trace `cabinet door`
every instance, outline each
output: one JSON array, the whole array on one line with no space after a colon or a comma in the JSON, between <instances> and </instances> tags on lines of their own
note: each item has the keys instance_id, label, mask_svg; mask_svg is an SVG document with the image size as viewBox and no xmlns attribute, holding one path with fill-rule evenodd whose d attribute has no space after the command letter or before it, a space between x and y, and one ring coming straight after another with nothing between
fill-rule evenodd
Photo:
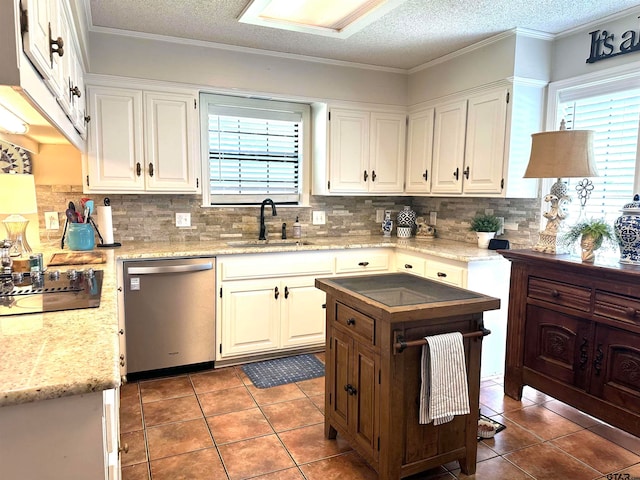
<instances>
[{"instance_id":1,"label":"cabinet door","mask_svg":"<svg viewBox=\"0 0 640 480\"><path fill-rule=\"evenodd\" d=\"M67 115L70 114L69 80L71 67L70 61L72 48L71 33L71 27L64 8L58 1L51 1L50 13L51 39L62 39L63 44L63 48L59 50L63 54L53 53L51 56L51 71L47 83L50 89Z\"/></svg>"},{"instance_id":2,"label":"cabinet door","mask_svg":"<svg viewBox=\"0 0 640 480\"><path fill-rule=\"evenodd\" d=\"M377 458L377 441L379 420L378 415L378 391L379 369L377 356L358 342L354 340L353 357L353 367L351 371L350 384L356 389L351 391L350 396L353 403L353 412L351 428L357 442L370 453L373 458Z\"/></svg>"},{"instance_id":3,"label":"cabinet door","mask_svg":"<svg viewBox=\"0 0 640 480\"><path fill-rule=\"evenodd\" d=\"M346 430L350 419L349 395L348 390L352 358L353 342L350 336L332 327L328 352L327 353L327 366L328 402L329 411L327 413L335 423Z\"/></svg>"},{"instance_id":4,"label":"cabinet door","mask_svg":"<svg viewBox=\"0 0 640 480\"><path fill-rule=\"evenodd\" d=\"M406 116L402 114L372 112L370 116L371 125L370 142L370 174L369 191L381 193L399 193L403 192L406 131Z\"/></svg>"},{"instance_id":5,"label":"cabinet door","mask_svg":"<svg viewBox=\"0 0 640 480\"><path fill-rule=\"evenodd\" d=\"M409 115L406 163L405 192L419 194L429 193L431 189L432 163L433 149L434 109L430 108L423 111L413 113Z\"/></svg>"},{"instance_id":6,"label":"cabinet door","mask_svg":"<svg viewBox=\"0 0 640 480\"><path fill-rule=\"evenodd\" d=\"M595 395L616 405L634 412L640 412L640 334L599 324L596 328L592 365L590 392Z\"/></svg>"},{"instance_id":7,"label":"cabinet door","mask_svg":"<svg viewBox=\"0 0 640 480\"><path fill-rule=\"evenodd\" d=\"M315 277L309 277L297 278L293 277L282 281L281 310L281 347L304 345L322 345L325 341L325 311L322 307L326 300L326 294L315 287Z\"/></svg>"},{"instance_id":8,"label":"cabinet door","mask_svg":"<svg viewBox=\"0 0 640 480\"><path fill-rule=\"evenodd\" d=\"M330 113L330 165L329 169L330 183L330 189L332 193L341 192L350 193L367 192L371 173L368 169L369 159L369 112L336 109L332 109Z\"/></svg>"},{"instance_id":9,"label":"cabinet door","mask_svg":"<svg viewBox=\"0 0 640 480\"><path fill-rule=\"evenodd\" d=\"M197 128L196 121L195 98L190 95L146 92L144 96L145 106L145 154L146 189L150 191L198 192L199 188L196 184L198 166L196 153L197 145L195 132Z\"/></svg>"},{"instance_id":10,"label":"cabinet door","mask_svg":"<svg viewBox=\"0 0 640 480\"><path fill-rule=\"evenodd\" d=\"M102 87L90 87L89 92L91 117L87 159L88 182L87 191L106 191L110 192L127 191L144 191L143 159L142 93L140 90Z\"/></svg>"},{"instance_id":11,"label":"cabinet door","mask_svg":"<svg viewBox=\"0 0 640 480\"><path fill-rule=\"evenodd\" d=\"M23 9L27 10L28 27L23 37L23 46L25 53L45 80L50 78L52 67L50 53L50 35L49 31L51 18L55 19L58 12L58 0L26 0L23 4Z\"/></svg>"},{"instance_id":12,"label":"cabinet door","mask_svg":"<svg viewBox=\"0 0 640 480\"><path fill-rule=\"evenodd\" d=\"M582 389L587 389L590 368L589 361L592 348L591 341L592 335L589 322L551 310L534 306L528 304L525 329L524 366L567 384Z\"/></svg>"},{"instance_id":13,"label":"cabinet door","mask_svg":"<svg viewBox=\"0 0 640 480\"><path fill-rule=\"evenodd\" d=\"M465 131L467 107L467 101L463 100L436 106L435 111L433 159L432 193L462 193L462 182L465 140Z\"/></svg>"},{"instance_id":14,"label":"cabinet door","mask_svg":"<svg viewBox=\"0 0 640 480\"><path fill-rule=\"evenodd\" d=\"M282 294L277 281L267 280L228 282L223 287L221 302L222 326L222 351L219 355L223 358L232 355L263 352L277 349L279 345L280 307L279 300Z\"/></svg>"},{"instance_id":15,"label":"cabinet door","mask_svg":"<svg viewBox=\"0 0 640 480\"><path fill-rule=\"evenodd\" d=\"M507 106L507 89L501 89L471 97L468 102L465 155L465 164L463 185L464 193L501 193L502 189L503 169L505 158L505 145Z\"/></svg>"},{"instance_id":16,"label":"cabinet door","mask_svg":"<svg viewBox=\"0 0 640 480\"><path fill-rule=\"evenodd\" d=\"M119 448L120 438L119 409L120 407L119 388L103 391L103 409L105 457L105 478L108 480L119 480L121 477L121 465Z\"/></svg>"},{"instance_id":17,"label":"cabinet door","mask_svg":"<svg viewBox=\"0 0 640 480\"><path fill-rule=\"evenodd\" d=\"M84 81L84 71L80 59L79 52L74 51L74 55L72 56L73 64L71 79L71 120L75 128L80 134L82 138L86 138L87 123L86 104L86 93Z\"/></svg>"}]
</instances>

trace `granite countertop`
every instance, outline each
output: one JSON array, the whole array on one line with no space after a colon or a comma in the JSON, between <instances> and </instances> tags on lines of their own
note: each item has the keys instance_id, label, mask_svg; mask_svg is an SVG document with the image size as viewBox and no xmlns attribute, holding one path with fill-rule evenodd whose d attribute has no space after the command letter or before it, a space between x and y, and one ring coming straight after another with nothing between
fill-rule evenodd
<instances>
[{"instance_id":1,"label":"granite countertop","mask_svg":"<svg viewBox=\"0 0 640 480\"><path fill-rule=\"evenodd\" d=\"M98 249L106 253L106 263L90 266L104 271L101 301L100 307L49 313L7 316L0 317L0 349L2 353L0 371L0 407L115 388L120 385L118 318L116 274L117 261L147 258L171 257L328 250L383 247L428 254L463 262L495 260L503 257L493 251L478 249L475 245L438 239L425 240L388 238L380 236L365 237L303 238L305 245L238 246L239 238L214 241L196 242L133 242L116 249ZM55 253L69 251L44 245L35 250L44 253L45 263ZM70 267L63 267L57 267L63 271ZM274 237L271 242L280 243ZM81 265L72 268L82 269Z\"/></svg>"}]
</instances>

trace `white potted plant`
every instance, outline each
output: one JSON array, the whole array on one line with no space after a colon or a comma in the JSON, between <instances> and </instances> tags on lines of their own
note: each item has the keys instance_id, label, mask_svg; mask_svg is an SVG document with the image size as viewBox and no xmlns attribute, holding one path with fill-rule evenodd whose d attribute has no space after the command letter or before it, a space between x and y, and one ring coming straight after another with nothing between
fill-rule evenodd
<instances>
[{"instance_id":1,"label":"white potted plant","mask_svg":"<svg viewBox=\"0 0 640 480\"><path fill-rule=\"evenodd\" d=\"M493 239L496 233L501 228L501 222L496 216L489 214L478 214L472 219L471 223L470 230L476 232L479 248L487 248L491 239Z\"/></svg>"}]
</instances>

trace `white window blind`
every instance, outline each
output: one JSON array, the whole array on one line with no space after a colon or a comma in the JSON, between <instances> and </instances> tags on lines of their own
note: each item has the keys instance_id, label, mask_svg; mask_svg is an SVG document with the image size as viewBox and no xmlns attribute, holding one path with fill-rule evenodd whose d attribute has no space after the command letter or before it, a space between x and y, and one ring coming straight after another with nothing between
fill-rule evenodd
<instances>
[{"instance_id":1,"label":"white window blind","mask_svg":"<svg viewBox=\"0 0 640 480\"><path fill-rule=\"evenodd\" d=\"M303 106L281 102L210 95L207 113L207 126L209 197L212 204L256 204L268 197L279 203L297 203L300 198L301 187L303 114L300 110Z\"/></svg>"},{"instance_id":2,"label":"white window blind","mask_svg":"<svg viewBox=\"0 0 640 480\"><path fill-rule=\"evenodd\" d=\"M591 178L594 187L582 214L585 218L604 218L611 223L619 216L621 207L632 200L634 192L638 136L638 131L640 120L640 89L635 89L588 97L561 103L559 113L566 121L566 128L578 130L594 130L594 150L599 176ZM580 216L580 203L575 187L583 180L579 178L572 178L567 181L573 201L570 207L570 223L574 223Z\"/></svg>"}]
</instances>

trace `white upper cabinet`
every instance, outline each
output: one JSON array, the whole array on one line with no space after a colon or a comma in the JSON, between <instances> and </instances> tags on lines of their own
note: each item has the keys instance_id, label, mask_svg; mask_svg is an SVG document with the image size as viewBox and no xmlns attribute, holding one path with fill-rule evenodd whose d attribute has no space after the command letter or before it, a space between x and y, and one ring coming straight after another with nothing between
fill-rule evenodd
<instances>
[{"instance_id":1,"label":"white upper cabinet","mask_svg":"<svg viewBox=\"0 0 640 480\"><path fill-rule=\"evenodd\" d=\"M427 108L409 113L406 164L405 192L413 194L423 194L430 193L431 189L433 142L434 108Z\"/></svg>"},{"instance_id":2,"label":"white upper cabinet","mask_svg":"<svg viewBox=\"0 0 640 480\"><path fill-rule=\"evenodd\" d=\"M406 114L398 112L332 108L329 115L328 182L327 187L328 193L344 193L365 194L370 193L397 194L403 192L406 125Z\"/></svg>"},{"instance_id":3,"label":"white upper cabinet","mask_svg":"<svg viewBox=\"0 0 640 480\"><path fill-rule=\"evenodd\" d=\"M50 78L52 69L52 51L60 49L57 35L56 37L56 32L51 30L53 21L53 27L55 30L60 22L59 15L59 0L25 0L23 4L23 11L27 11L27 30L23 36L23 47L26 54L39 72L45 79ZM51 40L56 41L55 45L50 44ZM64 43L64 38L60 40Z\"/></svg>"},{"instance_id":4,"label":"white upper cabinet","mask_svg":"<svg viewBox=\"0 0 640 480\"><path fill-rule=\"evenodd\" d=\"M433 166L432 193L462 193L462 188L461 178L464 161L465 133L467 101L463 100L436 106L435 111L433 151Z\"/></svg>"},{"instance_id":5,"label":"white upper cabinet","mask_svg":"<svg viewBox=\"0 0 640 480\"><path fill-rule=\"evenodd\" d=\"M140 89L102 86L93 86L88 89L91 115L88 152L85 164L85 192L110 192L198 193L200 189L199 174L196 94L158 91L144 91Z\"/></svg>"}]
</instances>

